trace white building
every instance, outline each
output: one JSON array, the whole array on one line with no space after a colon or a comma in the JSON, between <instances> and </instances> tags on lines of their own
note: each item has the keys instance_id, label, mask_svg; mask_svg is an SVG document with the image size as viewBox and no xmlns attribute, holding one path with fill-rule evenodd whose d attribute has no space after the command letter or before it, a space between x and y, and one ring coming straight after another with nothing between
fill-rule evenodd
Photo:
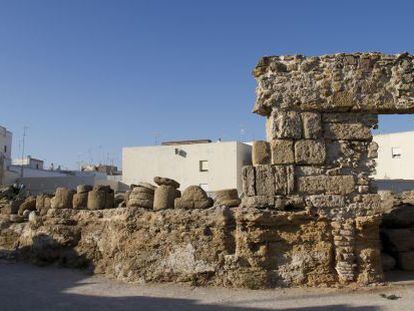
<instances>
[{"instance_id":1,"label":"white building","mask_svg":"<svg viewBox=\"0 0 414 311\"><path fill-rule=\"evenodd\" d=\"M375 179L403 179L414 180L414 131L410 131L408 132L401 132L388 134L376 135L374 137L374 141L378 143L379 147L378 152L378 156L376 170Z\"/></svg>"},{"instance_id":2,"label":"white building","mask_svg":"<svg viewBox=\"0 0 414 311\"><path fill-rule=\"evenodd\" d=\"M23 166L24 168L28 168L38 170L43 170L44 165L44 161L39 159L33 158L30 155L22 159L13 159L12 161L12 165L17 166Z\"/></svg>"},{"instance_id":3,"label":"white building","mask_svg":"<svg viewBox=\"0 0 414 311\"><path fill-rule=\"evenodd\" d=\"M12 133L5 128L1 126L0 127L0 152L3 156L6 161L7 164L10 164L11 159L12 139Z\"/></svg>"},{"instance_id":4,"label":"white building","mask_svg":"<svg viewBox=\"0 0 414 311\"><path fill-rule=\"evenodd\" d=\"M215 143L205 140L203 141L184 141L165 143L160 146L134 147L123 148L122 157L123 182L129 185L138 182L151 182L155 176L160 176L172 178L178 181L181 185L180 189L182 190L191 185L198 185L207 191L216 191L221 189L236 188L241 192L242 189L241 174L242 167L251 163L251 146L243 143L234 141L230 142L219 142Z\"/></svg>"}]
</instances>

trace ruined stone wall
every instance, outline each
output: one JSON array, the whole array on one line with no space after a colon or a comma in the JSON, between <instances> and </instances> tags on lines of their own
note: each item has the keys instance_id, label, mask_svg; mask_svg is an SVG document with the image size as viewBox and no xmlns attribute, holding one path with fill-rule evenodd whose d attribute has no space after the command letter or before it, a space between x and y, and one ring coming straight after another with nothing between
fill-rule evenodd
<instances>
[{"instance_id":1,"label":"ruined stone wall","mask_svg":"<svg viewBox=\"0 0 414 311\"><path fill-rule=\"evenodd\" d=\"M253 164L243 169L244 196L242 206L288 211L305 211L310 215L327 220L332 228L333 248L335 255L335 270L340 282L370 282L382 280L378 231L380 207L380 199L371 183L371 175L374 169L378 145L372 141L371 130L377 127L377 113L408 113L414 111L414 60L410 54L386 55L378 53L358 53L329 55L319 57L285 56L263 57L253 72L257 80L257 98L253 111L266 117L266 141L253 143ZM370 242L363 241L368 235Z\"/></svg>"}]
</instances>

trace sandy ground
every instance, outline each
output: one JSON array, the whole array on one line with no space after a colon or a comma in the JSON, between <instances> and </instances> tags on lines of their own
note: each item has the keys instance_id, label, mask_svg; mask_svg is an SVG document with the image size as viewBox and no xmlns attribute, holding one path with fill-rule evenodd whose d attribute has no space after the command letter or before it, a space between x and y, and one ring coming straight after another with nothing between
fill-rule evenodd
<instances>
[{"instance_id":1,"label":"sandy ground","mask_svg":"<svg viewBox=\"0 0 414 311\"><path fill-rule=\"evenodd\" d=\"M201 311L214 311L218 310L231 311L278 310L362 310L366 311L381 310L414 310L414 275L409 276L395 275L391 277L399 280L387 286L355 290L345 289L280 289L255 291L251 290L240 290L217 288L194 288L189 286L168 284L162 285L147 285L127 284L104 278L100 276L89 276L80 271L53 267L42 268L22 263L0 262L0 311L19 310L72 310L76 311L91 310L127 310L159 310L184 311L188 310ZM394 295L401 297L395 300L391 300L381 297L381 294Z\"/></svg>"}]
</instances>

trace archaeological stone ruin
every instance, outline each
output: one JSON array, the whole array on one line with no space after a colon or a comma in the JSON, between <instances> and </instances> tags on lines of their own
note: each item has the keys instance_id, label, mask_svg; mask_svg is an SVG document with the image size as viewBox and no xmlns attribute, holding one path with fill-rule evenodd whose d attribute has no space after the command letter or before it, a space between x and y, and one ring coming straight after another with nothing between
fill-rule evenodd
<instances>
[{"instance_id":1,"label":"archaeological stone ruin","mask_svg":"<svg viewBox=\"0 0 414 311\"><path fill-rule=\"evenodd\" d=\"M263 57L252 72L257 81L257 99L252 111L266 118L266 141L255 141L252 147L252 164L243 168L243 194L238 194L236 189L226 189L209 195L196 185L181 190L179 182L163 177L137 184L124 194L116 194L107 186L80 186L75 190L59 188L53 197L46 195L23 198L12 189L5 189L0 195L0 257L27 260L41 264L59 263L64 266L84 268L122 280L138 282L188 282L195 285L213 285L234 287L265 288L280 286L330 286L353 284L365 285L384 281L383 262L389 267L398 265L414 271L414 238L402 246L396 242L414 233L414 200L395 210L393 201L387 211L371 180L378 147L372 140L372 129L377 128L378 114L414 112L414 59L410 54L388 55L378 53L330 54L318 57L290 56ZM381 256L380 230L385 242Z\"/></svg>"}]
</instances>

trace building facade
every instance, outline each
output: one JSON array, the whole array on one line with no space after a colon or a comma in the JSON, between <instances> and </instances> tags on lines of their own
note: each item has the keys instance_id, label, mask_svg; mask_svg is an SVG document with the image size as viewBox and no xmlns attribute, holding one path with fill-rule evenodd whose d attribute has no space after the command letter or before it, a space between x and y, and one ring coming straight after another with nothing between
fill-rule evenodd
<instances>
[{"instance_id":1,"label":"building facade","mask_svg":"<svg viewBox=\"0 0 414 311\"><path fill-rule=\"evenodd\" d=\"M378 156L376 168L376 172L373 178L380 180L398 179L409 180L414 180L414 167L413 163L414 155L414 131L407 132L401 132L388 134L374 135L374 141L377 142L379 147L378 152Z\"/></svg>"},{"instance_id":2,"label":"building facade","mask_svg":"<svg viewBox=\"0 0 414 311\"><path fill-rule=\"evenodd\" d=\"M215 191L230 188L237 188L240 193L242 189L241 176L241 171L243 166L251 163L251 146L243 143L234 141L230 142L222 142L212 143L208 141L199 142L195 141L187 142L184 141L165 144L160 146L134 147L123 148L122 157L123 182L129 185L138 182L151 182L155 176L163 176L175 179L180 182L182 190L191 185L198 185L207 191Z\"/></svg>"}]
</instances>

